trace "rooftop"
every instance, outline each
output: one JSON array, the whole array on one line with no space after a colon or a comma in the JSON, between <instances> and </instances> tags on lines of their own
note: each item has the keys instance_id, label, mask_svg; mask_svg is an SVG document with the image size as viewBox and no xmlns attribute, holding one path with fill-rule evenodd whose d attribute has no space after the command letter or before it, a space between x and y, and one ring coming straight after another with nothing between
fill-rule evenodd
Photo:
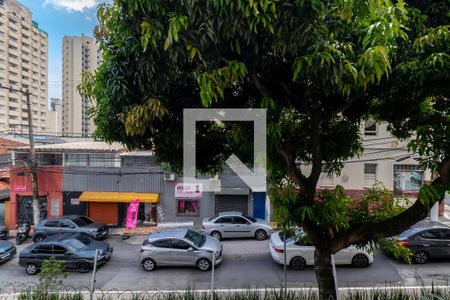
<instances>
[{"instance_id":1,"label":"rooftop","mask_svg":"<svg viewBox=\"0 0 450 300\"><path fill-rule=\"evenodd\" d=\"M133 151L125 152L120 154L121 157L143 157L152 156L154 155L153 151L149 150L144 150L146 151Z\"/></svg>"},{"instance_id":2,"label":"rooftop","mask_svg":"<svg viewBox=\"0 0 450 300\"><path fill-rule=\"evenodd\" d=\"M105 142L100 142L74 142L54 144L49 144L39 145L35 146L36 152L100 152L102 153L106 152L115 153L126 151L126 149L119 143L114 143L110 144ZM22 151L24 152L29 150L29 146L24 147L17 147L12 149L18 152Z\"/></svg>"},{"instance_id":3,"label":"rooftop","mask_svg":"<svg viewBox=\"0 0 450 300\"><path fill-rule=\"evenodd\" d=\"M21 142L3 138L0 138L0 156L2 155L6 155L10 153L9 149L15 147L25 146L27 144Z\"/></svg>"}]
</instances>

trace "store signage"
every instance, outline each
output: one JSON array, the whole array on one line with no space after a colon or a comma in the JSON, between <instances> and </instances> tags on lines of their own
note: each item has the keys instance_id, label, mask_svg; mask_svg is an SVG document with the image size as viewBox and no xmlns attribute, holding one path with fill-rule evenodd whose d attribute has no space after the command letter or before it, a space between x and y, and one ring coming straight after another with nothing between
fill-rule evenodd
<instances>
[{"instance_id":1,"label":"store signage","mask_svg":"<svg viewBox=\"0 0 450 300\"><path fill-rule=\"evenodd\" d=\"M22 192L27 191L27 186L23 185L15 185L17 186L13 186L13 191L16 192Z\"/></svg>"},{"instance_id":2,"label":"store signage","mask_svg":"<svg viewBox=\"0 0 450 300\"><path fill-rule=\"evenodd\" d=\"M175 187L175 197L184 198L201 198L202 196L202 184L192 183L177 183Z\"/></svg>"},{"instance_id":3,"label":"store signage","mask_svg":"<svg viewBox=\"0 0 450 300\"><path fill-rule=\"evenodd\" d=\"M78 198L71 198L71 205L79 205L80 203L80 199Z\"/></svg>"},{"instance_id":4,"label":"store signage","mask_svg":"<svg viewBox=\"0 0 450 300\"><path fill-rule=\"evenodd\" d=\"M137 223L138 212L139 208L139 204L140 200L138 199L134 199L136 200L131 201L128 208L127 213L127 217L126 226L128 229L132 229L136 227Z\"/></svg>"}]
</instances>

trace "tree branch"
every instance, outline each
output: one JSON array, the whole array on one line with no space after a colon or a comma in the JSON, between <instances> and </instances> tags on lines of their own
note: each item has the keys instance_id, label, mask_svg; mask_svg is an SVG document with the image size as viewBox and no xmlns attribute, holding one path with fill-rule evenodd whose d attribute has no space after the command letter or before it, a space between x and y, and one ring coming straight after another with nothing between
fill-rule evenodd
<instances>
[{"instance_id":1,"label":"tree branch","mask_svg":"<svg viewBox=\"0 0 450 300\"><path fill-rule=\"evenodd\" d=\"M315 188L319 179L322 170L323 152L320 136L320 124L321 122L319 118L316 117L311 120L311 134L310 139L311 137L312 157L312 170L308 180L311 186Z\"/></svg>"},{"instance_id":2,"label":"tree branch","mask_svg":"<svg viewBox=\"0 0 450 300\"><path fill-rule=\"evenodd\" d=\"M285 149L278 149L277 151L283 159L285 162L287 173L290 179L291 178L300 188L305 189L306 187L306 178L297 167L295 160Z\"/></svg>"},{"instance_id":3,"label":"tree branch","mask_svg":"<svg viewBox=\"0 0 450 300\"><path fill-rule=\"evenodd\" d=\"M349 108L357 101L360 99L362 99L364 95L362 94L358 94L348 98L350 99L347 101L344 100L344 103L341 105L332 110L331 112L327 114L326 120L331 120L336 117L337 117L339 113L343 113Z\"/></svg>"},{"instance_id":4,"label":"tree branch","mask_svg":"<svg viewBox=\"0 0 450 300\"><path fill-rule=\"evenodd\" d=\"M275 100L275 98L270 91L262 82L255 71L252 71L252 79L253 79L258 90L263 97L271 98L271 99Z\"/></svg>"},{"instance_id":5,"label":"tree branch","mask_svg":"<svg viewBox=\"0 0 450 300\"><path fill-rule=\"evenodd\" d=\"M429 211L430 207L422 203L419 197L413 205L398 215L385 220L374 223L358 224L354 224L351 229L338 233L332 241L331 244L332 252L335 253L353 244L374 239L379 237L390 236L400 233L426 217ZM440 177L434 180L434 183L440 183L446 187L450 186L450 157L447 157L441 164L439 171ZM434 203L442 200L441 198Z\"/></svg>"}]
</instances>

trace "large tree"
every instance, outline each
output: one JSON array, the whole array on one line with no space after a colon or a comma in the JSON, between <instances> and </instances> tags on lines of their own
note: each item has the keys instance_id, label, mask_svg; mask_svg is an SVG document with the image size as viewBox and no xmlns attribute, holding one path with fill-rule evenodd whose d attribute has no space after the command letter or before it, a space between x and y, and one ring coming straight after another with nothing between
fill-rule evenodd
<instances>
[{"instance_id":1,"label":"large tree","mask_svg":"<svg viewBox=\"0 0 450 300\"><path fill-rule=\"evenodd\" d=\"M101 5L98 10L99 25L95 32L103 55L103 61L98 71L84 77L83 92L94 101L93 115L96 125L96 137L108 141L119 141L131 148L153 148L159 161L176 171L182 167L182 120L184 108L267 108L268 153L269 179L282 195L291 185L292 191L280 197L285 219L303 227L316 247L315 266L321 300L335 297L335 286L331 270L331 255L352 244L364 244L401 231L426 216L431 205L442 199L444 189L450 185L449 50L448 1L332 0L115 0L113 4ZM366 119L388 122L394 136L412 139L411 150L421 152L425 164L438 170L439 176L432 184L423 187L418 201L404 210L386 209L379 213L367 204L374 199L393 208L391 194L376 188L364 197L366 205L355 206L340 190L317 193L316 186L323 168L330 173L339 173L345 160L362 152L360 125ZM202 172L216 172L231 153L238 153L240 157L251 158L251 128L248 124L203 122L197 126L199 151L197 168ZM297 162L312 165L310 174L303 174Z\"/></svg>"}]
</instances>

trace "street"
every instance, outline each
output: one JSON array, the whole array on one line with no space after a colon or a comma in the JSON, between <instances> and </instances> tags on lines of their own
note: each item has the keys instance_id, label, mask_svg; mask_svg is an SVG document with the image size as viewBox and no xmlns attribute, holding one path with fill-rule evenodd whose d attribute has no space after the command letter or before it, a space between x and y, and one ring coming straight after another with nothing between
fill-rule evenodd
<instances>
[{"instance_id":1,"label":"street","mask_svg":"<svg viewBox=\"0 0 450 300\"><path fill-rule=\"evenodd\" d=\"M159 268L152 272L145 272L137 260L139 245L145 237L141 236L136 236L124 241L119 237L110 237L106 240L114 246L114 252L110 261L98 269L96 284L96 289L107 290L165 290L208 289L211 283L211 272L202 272L194 268L164 267ZM215 271L215 288L278 287L283 283L283 267L273 262L268 251L268 240L261 242L253 240L224 240L224 261ZM337 272L338 282L340 287L355 286L414 285L448 284L450 280L450 261L433 261L423 265L411 265L393 260L380 251L376 251L373 265L364 269L356 269L349 266L337 266ZM30 276L26 274L24 268L18 266L18 255L13 259L0 265L0 294L16 291L23 289L26 284L38 282L38 276ZM288 282L290 287L308 287L317 285L313 267L309 267L304 270L298 271L288 269ZM88 288L92 273L71 272L63 281L65 286L72 288ZM18 247L19 251L31 243L29 242Z\"/></svg>"}]
</instances>

